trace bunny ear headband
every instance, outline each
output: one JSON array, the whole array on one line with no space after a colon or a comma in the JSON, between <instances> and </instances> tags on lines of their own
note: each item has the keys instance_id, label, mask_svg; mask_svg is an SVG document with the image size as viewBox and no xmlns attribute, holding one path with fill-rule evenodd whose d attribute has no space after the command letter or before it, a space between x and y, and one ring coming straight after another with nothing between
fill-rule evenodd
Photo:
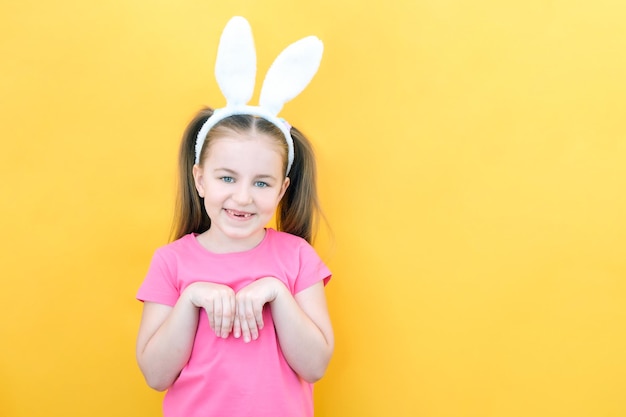
<instances>
[{"instance_id":1,"label":"bunny ear headband","mask_svg":"<svg viewBox=\"0 0 626 417\"><path fill-rule=\"evenodd\" d=\"M215 74L219 87L228 102L224 108L216 109L201 128L197 136L195 148L195 164L199 163L200 155L207 133L220 121L232 115L251 115L265 119L278 127L284 135L288 146L288 160L286 174L288 174L293 163L294 155L294 148L289 124L277 117L284 104L300 94L309 83L318 70L323 52L323 44L316 36L306 37L290 45L280 53L271 66L267 73L261 90L259 106L248 106L254 90L256 71L256 54L250 25L245 18L236 16L232 18L227 24L221 36L216 63Z\"/></svg>"}]
</instances>

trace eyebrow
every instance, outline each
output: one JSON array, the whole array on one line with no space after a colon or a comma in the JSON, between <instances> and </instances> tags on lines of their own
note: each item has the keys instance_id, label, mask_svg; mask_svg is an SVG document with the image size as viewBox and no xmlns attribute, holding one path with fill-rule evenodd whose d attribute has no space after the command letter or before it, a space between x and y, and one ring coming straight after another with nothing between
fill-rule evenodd
<instances>
[{"instance_id":1,"label":"eyebrow","mask_svg":"<svg viewBox=\"0 0 626 417\"><path fill-rule=\"evenodd\" d=\"M231 169L227 168L218 168L214 169L214 172L218 172L221 171L226 173L230 175L235 175L239 174L235 171ZM273 175L267 174L262 174L254 177L256 179L271 179L276 180L276 179Z\"/></svg>"}]
</instances>

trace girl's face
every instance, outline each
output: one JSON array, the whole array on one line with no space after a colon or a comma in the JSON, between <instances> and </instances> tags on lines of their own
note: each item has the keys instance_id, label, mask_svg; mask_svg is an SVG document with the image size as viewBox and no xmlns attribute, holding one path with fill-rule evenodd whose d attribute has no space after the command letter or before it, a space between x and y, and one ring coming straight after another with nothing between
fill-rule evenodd
<instances>
[{"instance_id":1,"label":"girl's face","mask_svg":"<svg viewBox=\"0 0 626 417\"><path fill-rule=\"evenodd\" d=\"M261 133L231 133L212 139L202 165L194 165L193 172L196 188L200 196L204 198L204 205L211 222L211 228L201 236L202 243L214 252L228 252L248 250L259 244L265 235L264 228L274 215L278 204L289 184L289 178L284 178L284 157L280 147L273 138Z\"/></svg>"}]
</instances>

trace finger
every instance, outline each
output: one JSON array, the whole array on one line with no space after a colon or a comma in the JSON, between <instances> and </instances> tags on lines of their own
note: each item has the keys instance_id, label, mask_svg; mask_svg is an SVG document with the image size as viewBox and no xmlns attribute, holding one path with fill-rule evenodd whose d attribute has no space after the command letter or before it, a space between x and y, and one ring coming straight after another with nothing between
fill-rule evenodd
<instances>
[{"instance_id":1,"label":"finger","mask_svg":"<svg viewBox=\"0 0 626 417\"><path fill-rule=\"evenodd\" d=\"M222 327L223 311L222 300L220 297L216 297L213 302L214 330L217 337L221 337Z\"/></svg>"},{"instance_id":2,"label":"finger","mask_svg":"<svg viewBox=\"0 0 626 417\"><path fill-rule=\"evenodd\" d=\"M214 313L214 307L213 303L209 303L205 308L205 312L206 312L210 327L215 333L216 331Z\"/></svg>"},{"instance_id":3,"label":"finger","mask_svg":"<svg viewBox=\"0 0 626 417\"><path fill-rule=\"evenodd\" d=\"M237 319L239 323L240 329L240 335L246 343L250 341L250 332L248 323L246 319L246 312L245 314L246 308L245 301L240 297L236 297L237 301L237 306L236 313Z\"/></svg>"},{"instance_id":4,"label":"finger","mask_svg":"<svg viewBox=\"0 0 626 417\"><path fill-rule=\"evenodd\" d=\"M231 331L233 326L234 312L234 305L229 295L224 295L222 299L222 304L223 308L222 311L222 317L221 338L227 338Z\"/></svg>"},{"instance_id":5,"label":"finger","mask_svg":"<svg viewBox=\"0 0 626 417\"><path fill-rule=\"evenodd\" d=\"M239 316L237 312L235 312L234 320L233 325L233 334L235 338L237 338L241 337L241 326Z\"/></svg>"},{"instance_id":6,"label":"finger","mask_svg":"<svg viewBox=\"0 0 626 417\"><path fill-rule=\"evenodd\" d=\"M248 301L245 306L246 307L245 312L245 320L247 324L249 331L249 337L253 340L257 340L259 333L258 322L256 318L254 303L252 301Z\"/></svg>"},{"instance_id":7,"label":"finger","mask_svg":"<svg viewBox=\"0 0 626 417\"><path fill-rule=\"evenodd\" d=\"M257 326L259 330L263 329L264 326L263 315L264 304L260 304L262 305L256 307L254 310L254 314Z\"/></svg>"},{"instance_id":8,"label":"finger","mask_svg":"<svg viewBox=\"0 0 626 417\"><path fill-rule=\"evenodd\" d=\"M241 329L243 340L247 343L251 341L251 333L249 323L247 319L246 318L245 307L243 307L240 316Z\"/></svg>"}]
</instances>

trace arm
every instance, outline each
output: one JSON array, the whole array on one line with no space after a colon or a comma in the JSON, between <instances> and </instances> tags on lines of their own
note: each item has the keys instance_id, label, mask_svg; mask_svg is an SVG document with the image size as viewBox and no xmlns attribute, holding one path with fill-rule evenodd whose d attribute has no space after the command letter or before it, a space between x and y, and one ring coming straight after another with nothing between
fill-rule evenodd
<instances>
[{"instance_id":1,"label":"arm","mask_svg":"<svg viewBox=\"0 0 626 417\"><path fill-rule=\"evenodd\" d=\"M334 347L334 337L326 303L323 282L318 283L298 293L293 297L284 285L280 294L271 304L272 313L282 350L289 364L302 378L312 383L322 378L328 366Z\"/></svg>"},{"instance_id":2,"label":"arm","mask_svg":"<svg viewBox=\"0 0 626 417\"><path fill-rule=\"evenodd\" d=\"M137 341L136 353L139 366L149 386L156 390L163 391L172 385L187 362L191 354L197 328L200 308L205 308L211 327L219 337L227 337L232 328L235 307L234 300L234 292L229 287L216 284L198 282L192 284L183 291L174 307L156 303L145 302Z\"/></svg>"},{"instance_id":3,"label":"arm","mask_svg":"<svg viewBox=\"0 0 626 417\"><path fill-rule=\"evenodd\" d=\"M287 361L294 371L307 381L312 383L317 381L324 375L334 349L334 337L327 309L323 283L321 281L293 296L281 281L274 278L263 278L242 289L237 295L237 310L234 329L235 338L244 335L244 340L255 339L258 335L257 326L262 329L262 307L265 302L269 302L280 345Z\"/></svg>"}]
</instances>

